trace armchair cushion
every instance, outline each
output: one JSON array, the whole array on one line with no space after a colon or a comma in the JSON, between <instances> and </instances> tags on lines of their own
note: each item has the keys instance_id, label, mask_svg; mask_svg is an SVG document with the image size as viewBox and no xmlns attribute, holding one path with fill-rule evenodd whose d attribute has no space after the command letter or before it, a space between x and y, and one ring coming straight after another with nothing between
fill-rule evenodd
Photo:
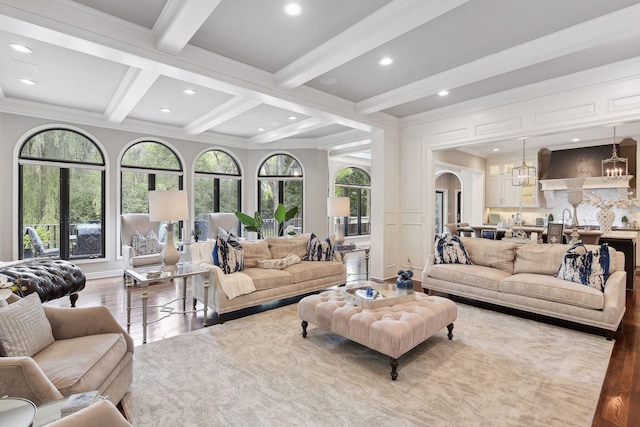
<instances>
[{"instance_id":1,"label":"armchair cushion","mask_svg":"<svg viewBox=\"0 0 640 427\"><path fill-rule=\"evenodd\" d=\"M31 357L54 342L54 338L51 326L46 316L38 295L36 294L30 294L21 300L0 309L0 341L5 352L5 356L13 357L22 356L26 356Z\"/></svg>"},{"instance_id":2,"label":"armchair cushion","mask_svg":"<svg viewBox=\"0 0 640 427\"><path fill-rule=\"evenodd\" d=\"M55 341L55 342L37 354L33 358L57 389L65 396L90 390L99 390L110 372L115 371L120 361L124 358L127 351L127 344L123 335L119 333L105 333ZM60 360L66 360L63 365Z\"/></svg>"}]
</instances>

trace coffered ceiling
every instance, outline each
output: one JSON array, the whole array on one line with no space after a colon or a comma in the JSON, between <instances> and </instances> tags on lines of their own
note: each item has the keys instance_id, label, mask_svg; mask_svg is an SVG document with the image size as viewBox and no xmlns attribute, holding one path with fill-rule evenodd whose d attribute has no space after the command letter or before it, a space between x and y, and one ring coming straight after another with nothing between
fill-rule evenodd
<instances>
[{"instance_id":1,"label":"coffered ceiling","mask_svg":"<svg viewBox=\"0 0 640 427\"><path fill-rule=\"evenodd\" d=\"M362 140L374 126L398 127L404 118L580 71L640 56L640 0L298 0L303 12L298 16L287 16L282 9L287 0L0 0L0 111L185 137L212 143L223 142L251 148L284 141L320 148L338 142ZM608 131L586 129L582 140L596 139ZM540 145L563 142L565 136L550 135L548 140L540 137ZM9 46L14 43L30 47L31 53L19 53ZM390 66L377 64L383 56L394 59ZM475 150L482 155L491 152L488 146ZM29 79L37 84L26 85L18 79ZM450 92L445 96L437 95L442 89Z\"/></svg>"}]
</instances>

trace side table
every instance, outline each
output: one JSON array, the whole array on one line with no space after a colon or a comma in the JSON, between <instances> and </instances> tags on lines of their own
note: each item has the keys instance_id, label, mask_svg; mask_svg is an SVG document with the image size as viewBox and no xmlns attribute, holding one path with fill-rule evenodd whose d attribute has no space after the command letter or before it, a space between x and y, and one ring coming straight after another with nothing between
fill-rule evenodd
<instances>
[{"instance_id":1,"label":"side table","mask_svg":"<svg viewBox=\"0 0 640 427\"><path fill-rule=\"evenodd\" d=\"M159 267L152 267L132 269L125 269L124 274L125 285L127 289L127 330L129 333L131 321L131 288L137 284L142 288L143 344L147 342L147 327L148 323L154 323L163 319L173 314L180 314L195 313L201 310L186 310L186 296L187 278L200 275L204 276L210 274L209 270L197 266L189 263L178 263L176 271L161 271ZM178 298L161 305L153 306L154 307L161 307L161 311L167 314L155 320L148 322L147 318L148 302L148 288L150 283L155 282L163 282L181 278L183 279L182 295L182 311L176 311L174 306L169 305L178 300ZM208 326L207 321L207 304L204 304L203 313L203 326ZM205 279L204 288L204 300L208 301L208 293L209 281Z\"/></svg>"},{"instance_id":2,"label":"side table","mask_svg":"<svg viewBox=\"0 0 640 427\"><path fill-rule=\"evenodd\" d=\"M361 252L365 252L365 266L366 276L365 280L369 280L369 257L370 247L368 246L359 247L355 246L356 247L342 246L342 247L338 246L334 247L334 251L340 254L342 259L343 265L345 261L345 255L350 253Z\"/></svg>"}]
</instances>

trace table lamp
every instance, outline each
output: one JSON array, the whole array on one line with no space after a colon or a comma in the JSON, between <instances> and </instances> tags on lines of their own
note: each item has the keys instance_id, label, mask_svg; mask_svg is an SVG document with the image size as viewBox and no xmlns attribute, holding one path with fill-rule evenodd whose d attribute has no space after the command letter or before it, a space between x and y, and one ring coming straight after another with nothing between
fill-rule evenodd
<instances>
[{"instance_id":1,"label":"table lamp","mask_svg":"<svg viewBox=\"0 0 640 427\"><path fill-rule=\"evenodd\" d=\"M180 255L176 249L174 242L173 222L183 220L188 220L188 203L186 190L163 190L159 191L149 191L149 211L150 221L167 222L167 229L168 237L164 248L161 252L160 257L163 263L165 271L173 271L177 270L177 264L180 259Z\"/></svg>"},{"instance_id":2,"label":"table lamp","mask_svg":"<svg viewBox=\"0 0 640 427\"><path fill-rule=\"evenodd\" d=\"M334 241L336 245L342 245L344 242L344 236L340 225L340 218L343 217L349 216L350 212L350 199L347 197L329 197L327 201L328 211L328 217L336 217L335 230L335 236Z\"/></svg>"}]
</instances>

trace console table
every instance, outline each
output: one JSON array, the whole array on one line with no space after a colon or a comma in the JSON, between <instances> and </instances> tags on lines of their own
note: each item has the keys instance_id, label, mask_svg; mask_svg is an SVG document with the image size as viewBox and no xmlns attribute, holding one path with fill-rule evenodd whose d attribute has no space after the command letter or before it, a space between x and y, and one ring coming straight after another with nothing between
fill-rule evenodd
<instances>
[{"instance_id":1,"label":"console table","mask_svg":"<svg viewBox=\"0 0 640 427\"><path fill-rule=\"evenodd\" d=\"M127 333L130 329L131 319L131 288L138 284L142 289L142 308L143 344L147 342L147 327L148 323L154 323L174 314L196 313L201 310L186 310L186 294L187 280L189 277L201 275L205 276L209 275L210 271L206 269L187 263L178 263L176 271L163 271L158 267L153 267L130 269L125 269L124 276L125 284L127 291ZM154 307L161 307L161 311L167 314L155 320L148 322L147 318L148 302L148 289L150 283L168 281L180 278L183 280L182 297ZM177 311L171 304L179 299L182 299L182 311ZM209 281L205 279L204 288L204 301L208 301L208 295ZM203 326L208 326L207 321L207 305L205 302L203 310Z\"/></svg>"},{"instance_id":2,"label":"console table","mask_svg":"<svg viewBox=\"0 0 640 427\"><path fill-rule=\"evenodd\" d=\"M350 253L361 252L365 252L365 268L366 276L365 280L369 280L369 258L370 246L356 247L358 246L349 248L345 247L341 248L341 247L334 248L334 251L340 254L342 259L343 265L345 261L345 255Z\"/></svg>"}]
</instances>

